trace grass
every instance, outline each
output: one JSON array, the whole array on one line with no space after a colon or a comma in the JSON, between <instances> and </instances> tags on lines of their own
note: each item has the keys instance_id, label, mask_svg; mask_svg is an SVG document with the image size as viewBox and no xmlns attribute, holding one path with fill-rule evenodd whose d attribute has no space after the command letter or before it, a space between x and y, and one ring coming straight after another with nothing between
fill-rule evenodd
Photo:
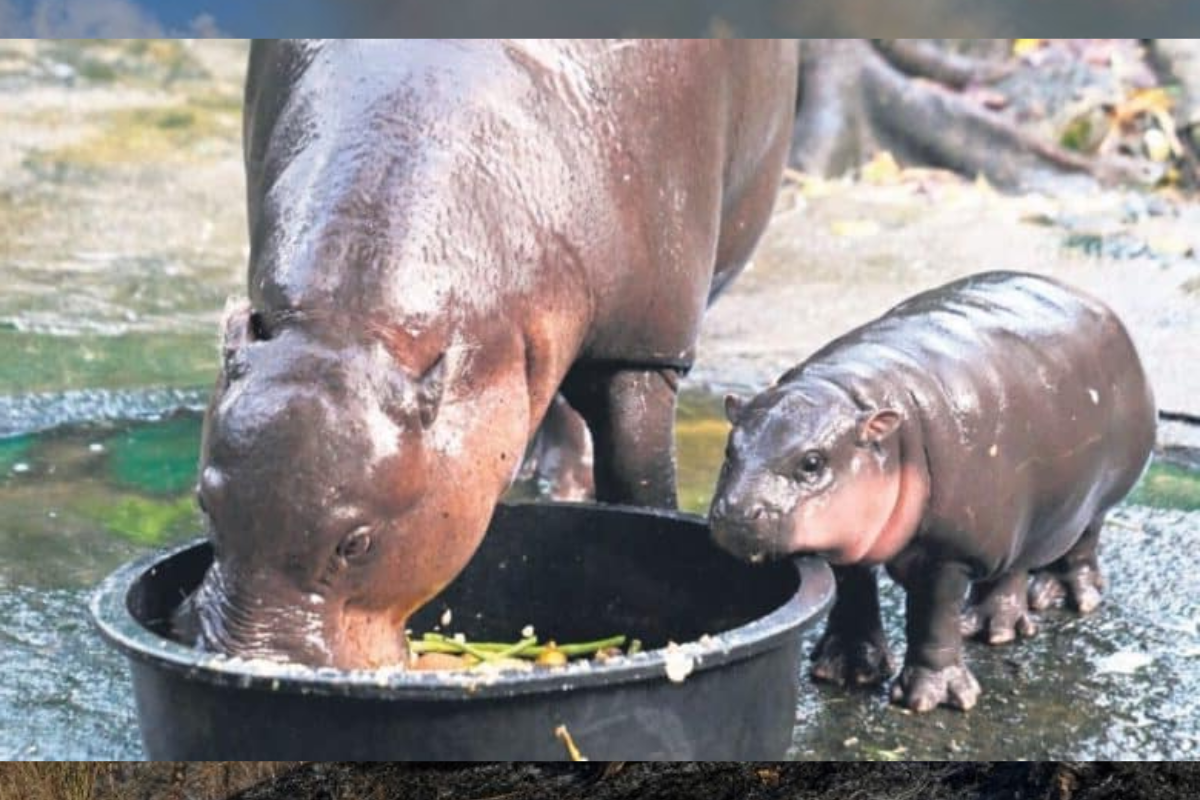
<instances>
[{"instance_id":1,"label":"grass","mask_svg":"<svg viewBox=\"0 0 1200 800\"><path fill-rule=\"evenodd\" d=\"M233 102L219 95L207 93L181 105L137 107L104 112L93 115L99 126L98 132L90 137L56 148L36 152L28 157L27 166L43 171L59 168L95 169L156 161L163 162L188 158L197 143L215 138L235 145L240 139L240 116Z\"/></svg>"},{"instance_id":2,"label":"grass","mask_svg":"<svg viewBox=\"0 0 1200 800\"><path fill-rule=\"evenodd\" d=\"M1130 502L1155 507L1193 511L1200 510L1200 475L1194 472L1170 463L1153 463L1130 497Z\"/></svg>"},{"instance_id":3,"label":"grass","mask_svg":"<svg viewBox=\"0 0 1200 800\"><path fill-rule=\"evenodd\" d=\"M0 800L133 800L188 797L194 800L216 800L288 770L300 762L248 762L165 762L128 764L107 762L60 762L38 763L0 762Z\"/></svg>"},{"instance_id":4,"label":"grass","mask_svg":"<svg viewBox=\"0 0 1200 800\"><path fill-rule=\"evenodd\" d=\"M15 256L22 238L27 237L30 230L52 214L51 210L30 197L28 192L19 195L12 190L0 190L0 257L5 261Z\"/></svg>"},{"instance_id":5,"label":"grass","mask_svg":"<svg viewBox=\"0 0 1200 800\"><path fill-rule=\"evenodd\" d=\"M172 39L97 40L56 40L40 45L39 52L42 57L70 66L86 82L104 84L116 82L166 86L180 80L202 80L210 77L183 41Z\"/></svg>"}]
</instances>

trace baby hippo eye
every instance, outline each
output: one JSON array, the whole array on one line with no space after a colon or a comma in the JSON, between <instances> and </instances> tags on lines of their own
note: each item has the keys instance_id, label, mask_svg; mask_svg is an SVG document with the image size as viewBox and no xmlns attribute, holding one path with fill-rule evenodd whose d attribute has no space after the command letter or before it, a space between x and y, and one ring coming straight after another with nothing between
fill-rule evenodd
<instances>
[{"instance_id":1,"label":"baby hippo eye","mask_svg":"<svg viewBox=\"0 0 1200 800\"><path fill-rule=\"evenodd\" d=\"M352 562L363 558L370 550L372 545L371 530L368 526L364 525L356 528L349 532L337 546L337 553L339 557L348 562Z\"/></svg>"},{"instance_id":2,"label":"baby hippo eye","mask_svg":"<svg viewBox=\"0 0 1200 800\"><path fill-rule=\"evenodd\" d=\"M796 478L803 480L813 480L824 470L826 463L824 455L817 451L808 451L801 458L797 470Z\"/></svg>"}]
</instances>

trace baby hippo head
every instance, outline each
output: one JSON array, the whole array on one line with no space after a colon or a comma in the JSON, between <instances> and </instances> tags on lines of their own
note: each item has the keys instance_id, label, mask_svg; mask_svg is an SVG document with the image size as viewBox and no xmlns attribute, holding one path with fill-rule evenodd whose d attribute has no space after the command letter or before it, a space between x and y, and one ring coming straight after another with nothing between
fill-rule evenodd
<instances>
[{"instance_id":1,"label":"baby hippo head","mask_svg":"<svg viewBox=\"0 0 1200 800\"><path fill-rule=\"evenodd\" d=\"M454 479L442 480L430 440L442 393L443 358L415 374L399 367L378 343L314 334L297 325L266 334L248 313L229 319L223 370L205 419L197 496L214 549L214 561L202 583L174 616L176 633L200 647L234 656L292 661L317 666L366 668L404 663L404 623L411 612L432 597L458 573L476 547L489 513L446 494Z\"/></svg>"},{"instance_id":2,"label":"baby hippo head","mask_svg":"<svg viewBox=\"0 0 1200 800\"><path fill-rule=\"evenodd\" d=\"M786 553L821 553L835 563L854 563L869 557L889 525L901 496L902 473L899 446L902 413L890 408L862 409L845 393L826 382L804 381L773 386L747 403L732 395L726 398L726 415L733 426L709 516L716 541L731 553L753 561Z\"/></svg>"}]
</instances>

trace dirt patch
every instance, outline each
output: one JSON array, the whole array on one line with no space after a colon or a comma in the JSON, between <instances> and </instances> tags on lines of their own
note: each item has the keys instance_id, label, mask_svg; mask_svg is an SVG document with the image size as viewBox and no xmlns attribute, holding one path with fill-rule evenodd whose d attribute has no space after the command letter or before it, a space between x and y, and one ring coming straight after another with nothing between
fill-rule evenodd
<instances>
[{"instance_id":1,"label":"dirt patch","mask_svg":"<svg viewBox=\"0 0 1200 800\"><path fill-rule=\"evenodd\" d=\"M874 318L907 296L968 274L988 270L1030 271L1057 277L1108 302L1128 325L1149 371L1160 408L1195 409L1200 392L1200 372L1190 367L1200 338L1200 303L1192 289L1200 278L1200 208L1190 199L1172 192L1147 193L1110 191L1054 196L1035 193L1008 195L941 171L900 170L884 160L853 179L828 181L792 174L777 201L776 214L746 273L716 302L706 318L693 379L706 384L761 388L831 339Z\"/></svg>"},{"instance_id":2,"label":"dirt patch","mask_svg":"<svg viewBox=\"0 0 1200 800\"><path fill-rule=\"evenodd\" d=\"M167 762L128 764L99 762L29 763L0 762L0 800L216 800L227 797L249 786L267 781L295 767L298 762L215 762L211 763Z\"/></svg>"},{"instance_id":3,"label":"dirt patch","mask_svg":"<svg viewBox=\"0 0 1200 800\"><path fill-rule=\"evenodd\" d=\"M1185 764L991 763L944 764L730 763L694 762L690 763L568 764L559 766L522 763L442 766L415 764L360 765L335 763L307 765L236 796L238 800L368 800L397 797L409 800L528 800L550 797L602 800L648 800L684 797L751 800L917 800L1100 800L1135 797L1145 800L1182 800L1200 790L1200 765Z\"/></svg>"}]
</instances>

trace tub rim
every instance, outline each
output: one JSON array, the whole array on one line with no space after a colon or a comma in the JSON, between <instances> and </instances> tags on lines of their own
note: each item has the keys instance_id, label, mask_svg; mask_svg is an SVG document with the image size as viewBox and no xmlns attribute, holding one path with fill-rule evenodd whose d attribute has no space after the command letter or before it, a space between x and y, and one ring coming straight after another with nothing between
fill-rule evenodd
<instances>
[{"instance_id":1,"label":"tub rim","mask_svg":"<svg viewBox=\"0 0 1200 800\"><path fill-rule=\"evenodd\" d=\"M693 659L690 676L752 657L783 645L785 639L813 625L833 602L835 587L832 571L825 561L812 555L791 559L800 582L796 591L769 613L729 630L689 642L618 657L599 665L587 660L551 670L425 671L388 669L352 671L261 660L249 661L207 653L163 637L143 625L129 610L128 596L137 583L160 564L209 545L205 537L146 554L116 569L95 588L89 600L90 617L104 639L126 657L191 681L239 689L379 700L449 700L472 701L595 688L627 683L667 679L667 660ZM612 504L533 501L502 504L506 506L569 507L624 515L633 514L708 527L706 518L691 513Z\"/></svg>"}]
</instances>

